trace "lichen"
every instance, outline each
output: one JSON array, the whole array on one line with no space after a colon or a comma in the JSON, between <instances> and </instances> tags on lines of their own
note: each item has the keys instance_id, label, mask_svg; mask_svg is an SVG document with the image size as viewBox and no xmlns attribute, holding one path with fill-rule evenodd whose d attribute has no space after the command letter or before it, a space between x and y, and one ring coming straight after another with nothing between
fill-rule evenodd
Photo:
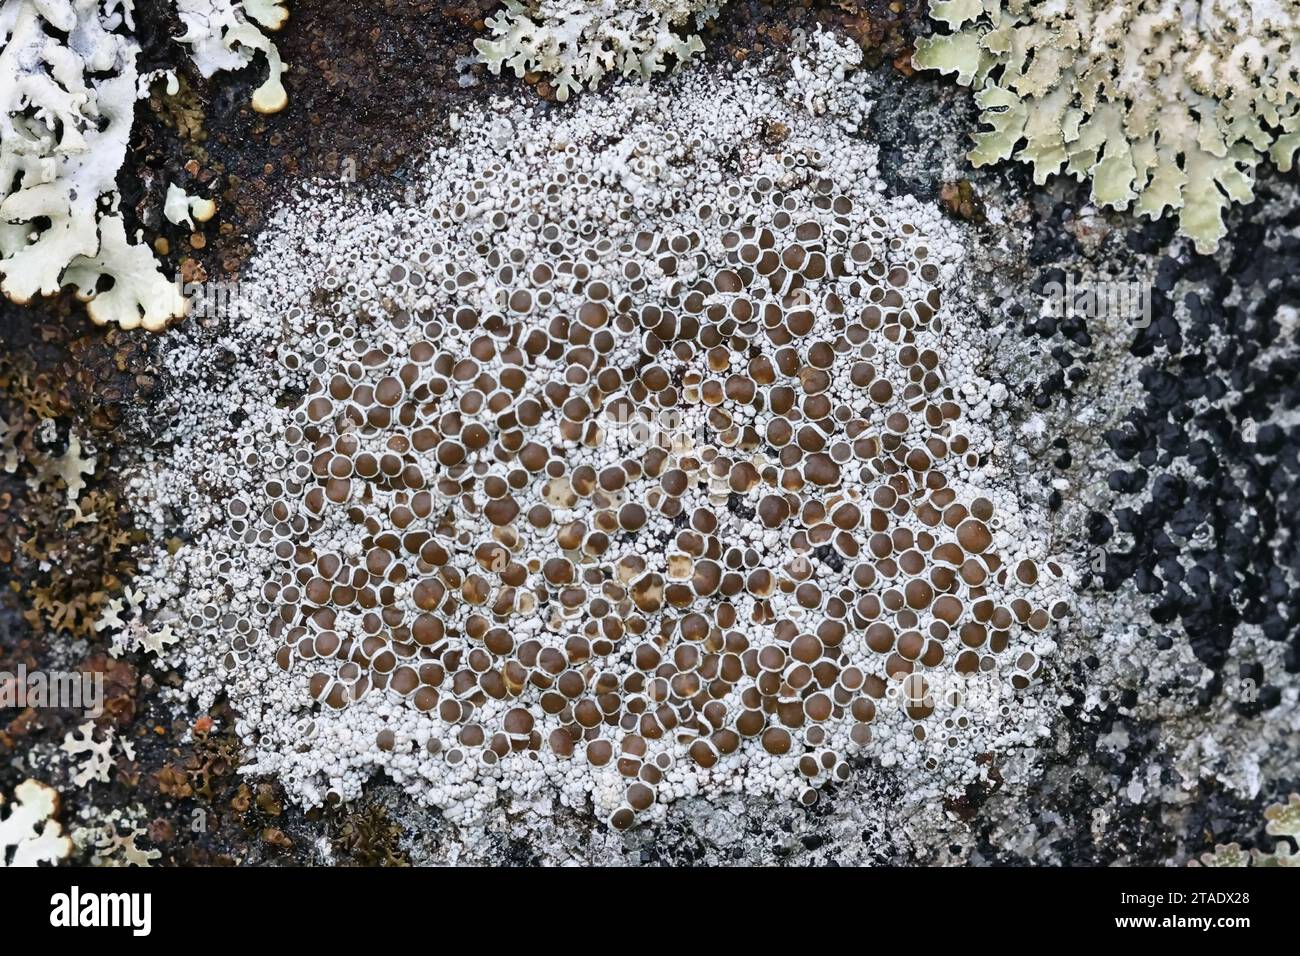
<instances>
[{"instance_id":1,"label":"lichen","mask_svg":"<svg viewBox=\"0 0 1300 956\"><path fill-rule=\"evenodd\" d=\"M137 652L161 657L171 645L175 644L179 639L173 632L171 625L164 621L148 624L142 619L141 610L144 603L144 595L138 590L127 585L121 598L115 598L107 602L93 626L97 633L111 636L110 656L117 658L128 652ZM124 610L129 616L123 619Z\"/></svg>"},{"instance_id":2,"label":"lichen","mask_svg":"<svg viewBox=\"0 0 1300 956\"><path fill-rule=\"evenodd\" d=\"M1047 730L1036 683L1070 603L1072 574L1055 559L1034 506L1007 486L989 419L1006 395L981 378L960 305L966 250L960 227L911 197L884 198L873 146L854 137L869 107L851 75L858 49L822 34L808 41L790 80L747 69L727 78L696 71L654 88L629 83L541 123L527 106L475 112L455 142L437 150L404 203L348 202L327 186L284 212L244 276L246 310L210 333L249 361L217 374L198 325L168 340L168 363L180 391L169 449L132 478L138 516L185 543L153 552L138 584L182 640L171 649L201 707L224 695L237 709L251 773L272 773L305 806L354 800L379 770L460 825L480 826L498 797L593 809L616 829L663 818L668 804L692 794L771 794L814 803L823 788L851 779L851 757L865 754L914 775L918 796L993 774L981 753L1032 742Z\"/></svg>"},{"instance_id":3,"label":"lichen","mask_svg":"<svg viewBox=\"0 0 1300 956\"><path fill-rule=\"evenodd\" d=\"M74 825L71 831L72 841L79 854L84 854L91 867L149 867L162 856L160 850L140 847L137 842L146 835L146 829L138 822L144 815L144 807L138 804L131 808L114 808L105 812L93 807L88 810L91 819L79 825Z\"/></svg>"},{"instance_id":4,"label":"lichen","mask_svg":"<svg viewBox=\"0 0 1300 956\"><path fill-rule=\"evenodd\" d=\"M930 0L931 16L949 30L918 41L914 65L955 74L959 83L973 86L985 129L975 134L970 159L978 167L1013 157L1032 165L1038 184L1059 171L1090 182L1093 202L1159 219L1166 210L1178 213L1180 230L1203 252L1212 252L1226 232L1223 215L1230 203L1252 201L1256 166L1267 154L1282 171L1290 170L1300 139L1300 49L1296 43L1300 6L1292 0L1268 4L1223 0L1179 4L1157 0Z\"/></svg>"},{"instance_id":5,"label":"lichen","mask_svg":"<svg viewBox=\"0 0 1300 956\"><path fill-rule=\"evenodd\" d=\"M493 74L498 74L505 65L521 77L530 72L540 72L552 78L558 99L562 101L585 85L592 88L609 72L647 77L666 68L668 56L682 64L704 48L698 35L681 35L676 31L712 20L723 0L527 0L506 0L505 8L486 22L493 38L477 40L475 46Z\"/></svg>"},{"instance_id":6,"label":"lichen","mask_svg":"<svg viewBox=\"0 0 1300 956\"><path fill-rule=\"evenodd\" d=\"M10 0L0 10L0 79L0 261L3 293L14 301L25 305L36 295L53 295L70 282L78 286L93 321L157 329L184 310L181 296L158 270L146 248L127 242L122 220L114 210L117 203L116 174L125 160L137 90L137 45L132 38L131 4L104 6L97 0ZM104 277L119 280L103 298L96 294Z\"/></svg>"},{"instance_id":7,"label":"lichen","mask_svg":"<svg viewBox=\"0 0 1300 956\"><path fill-rule=\"evenodd\" d=\"M1300 794L1291 793L1286 804L1273 804L1264 811L1264 816L1266 820L1266 833L1271 836L1284 837L1294 840L1300 839Z\"/></svg>"},{"instance_id":8,"label":"lichen","mask_svg":"<svg viewBox=\"0 0 1300 956\"><path fill-rule=\"evenodd\" d=\"M273 31L280 29L288 18L287 7L283 0L257 0L241 3L236 0L176 0L177 12L187 31L177 40L191 48L192 59L204 77L210 77L217 72L238 70L250 64L256 52L261 52L266 60L268 77L253 93L252 108L261 113L275 113L284 108L288 100L281 79L284 68L275 44L264 35L256 24Z\"/></svg>"},{"instance_id":9,"label":"lichen","mask_svg":"<svg viewBox=\"0 0 1300 956\"><path fill-rule=\"evenodd\" d=\"M1272 804L1264 810L1265 831L1268 836L1279 837L1271 851L1258 847L1246 850L1237 842L1216 845L1213 851L1204 853L1189 862L1188 866L1221 867L1243 867L1250 866L1273 867L1300 867L1300 855L1297 851L1300 846L1300 794L1291 793L1286 803Z\"/></svg>"},{"instance_id":10,"label":"lichen","mask_svg":"<svg viewBox=\"0 0 1300 956\"><path fill-rule=\"evenodd\" d=\"M65 435L55 419L42 417L28 408L0 409L0 467L21 479L22 499L12 502L0 521L0 554L24 582L24 617L37 632L60 631L76 636L94 636L100 614L134 571L133 548L141 539L130 527L130 517L107 481L93 478L100 456L71 429Z\"/></svg>"},{"instance_id":11,"label":"lichen","mask_svg":"<svg viewBox=\"0 0 1300 956\"><path fill-rule=\"evenodd\" d=\"M194 220L205 222L210 219L215 212L215 204L212 200L187 194L183 188L173 183L168 186L164 208L164 216L174 224L186 224L190 229L194 229Z\"/></svg>"},{"instance_id":12,"label":"lichen","mask_svg":"<svg viewBox=\"0 0 1300 956\"><path fill-rule=\"evenodd\" d=\"M62 826L54 819L59 809L59 795L52 787L29 778L14 790L15 802L6 816L0 817L0 867L29 867L44 863L55 863L67 857L72 851L72 840L63 835ZM0 811L4 808L6 801L4 794L0 791Z\"/></svg>"},{"instance_id":13,"label":"lichen","mask_svg":"<svg viewBox=\"0 0 1300 956\"><path fill-rule=\"evenodd\" d=\"M101 739L96 739L96 723L91 720L68 732L60 748L74 765L71 779L75 787L82 788L93 782L107 783L110 779L110 773L115 765L114 745L128 761L135 759L134 748L130 741L116 738L116 733L112 725L105 726L100 733Z\"/></svg>"},{"instance_id":14,"label":"lichen","mask_svg":"<svg viewBox=\"0 0 1300 956\"><path fill-rule=\"evenodd\" d=\"M185 300L178 285L164 276L148 246L128 236L115 178L125 162L136 100L147 94L148 78L138 74L133 0L6 0L0 8L0 282L4 295L21 305L73 285L94 323L157 330L185 313ZM191 48L191 55L203 75L247 66L258 49L265 55L271 75L253 95L254 109L273 113L285 105L281 62L273 45L232 0L176 0L178 13L188 30L179 40ZM283 23L284 6L263 0L247 12L273 30Z\"/></svg>"},{"instance_id":15,"label":"lichen","mask_svg":"<svg viewBox=\"0 0 1300 956\"><path fill-rule=\"evenodd\" d=\"M401 848L402 828L394 823L382 805L375 803L368 803L345 813L331 842L332 850L342 855L348 863L361 866L410 866L410 860Z\"/></svg>"},{"instance_id":16,"label":"lichen","mask_svg":"<svg viewBox=\"0 0 1300 956\"><path fill-rule=\"evenodd\" d=\"M91 635L101 610L134 568L131 556L133 533L124 523L129 520L114 494L100 487L81 495L72 511L67 504L69 491L45 481L29 495L28 524L14 527L17 555L38 574L30 585L29 605L23 615L37 631L47 629L83 636Z\"/></svg>"}]
</instances>

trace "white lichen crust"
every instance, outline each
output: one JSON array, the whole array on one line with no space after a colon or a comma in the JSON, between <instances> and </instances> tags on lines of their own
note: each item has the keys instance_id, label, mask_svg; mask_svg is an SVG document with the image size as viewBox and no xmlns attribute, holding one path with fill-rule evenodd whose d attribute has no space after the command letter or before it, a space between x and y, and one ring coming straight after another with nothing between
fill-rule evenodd
<instances>
[{"instance_id":1,"label":"white lichen crust","mask_svg":"<svg viewBox=\"0 0 1300 956\"><path fill-rule=\"evenodd\" d=\"M858 51L819 35L787 87L750 68L730 77L686 75L656 89L633 84L542 121L526 106L500 100L431 156L418 189L402 203L346 200L324 187L279 214L248 274L247 313L172 341L166 359L182 391L167 453L131 479L138 520L188 543L155 555L140 588L181 642L165 650L201 704L227 693L255 772L275 774L302 803L353 798L377 771L461 824L479 824L499 798L592 807L617 828L660 817L681 796L773 795L813 802L824 783L849 778L852 758L869 758L905 777L910 798L925 800L986 776L990 753L1031 743L1047 732L1051 711L1035 690L1070 597L1072 575L1047 552L1047 519L1005 480L996 406L1006 397L978 375L980 331L967 329L959 309L968 239L929 204L884 196L872 146L855 134L869 107L848 76ZM228 374L213 374L210 356L225 350L241 357Z\"/></svg>"},{"instance_id":2,"label":"white lichen crust","mask_svg":"<svg viewBox=\"0 0 1300 956\"><path fill-rule=\"evenodd\" d=\"M722 0L527 0L506 0L505 7L486 23L493 37L476 41L475 46L494 75L507 65L520 77L529 72L539 72L552 78L558 99L563 100L584 86L593 87L609 72L646 78L666 68L666 56L683 63L704 49L699 36L680 33L714 18Z\"/></svg>"},{"instance_id":3,"label":"white lichen crust","mask_svg":"<svg viewBox=\"0 0 1300 956\"><path fill-rule=\"evenodd\" d=\"M952 30L917 41L916 66L956 74L959 83L973 85L986 129L976 134L970 158L978 166L1014 157L1033 165L1037 183L1061 171L1091 183L1095 202L1159 218L1167 209L1178 213L1181 232L1193 239L1199 252L1212 252L1226 232L1223 212L1233 202L1252 202L1255 168L1266 154L1284 171L1290 170L1300 137L1300 2L1288 0L930 0L931 16Z\"/></svg>"}]
</instances>

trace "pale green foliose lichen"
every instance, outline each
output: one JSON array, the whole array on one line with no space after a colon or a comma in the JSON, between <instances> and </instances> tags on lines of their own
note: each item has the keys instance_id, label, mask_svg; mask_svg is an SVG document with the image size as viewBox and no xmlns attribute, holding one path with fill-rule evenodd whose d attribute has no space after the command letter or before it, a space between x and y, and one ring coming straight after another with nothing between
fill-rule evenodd
<instances>
[{"instance_id":1,"label":"pale green foliose lichen","mask_svg":"<svg viewBox=\"0 0 1300 956\"><path fill-rule=\"evenodd\" d=\"M1237 842L1216 845L1213 851L1204 853L1188 862L1188 866L1221 867L1242 867L1251 866L1274 867L1300 867L1300 857L1294 844L1300 843L1300 794L1291 793L1286 803L1273 804L1264 810L1264 817L1266 822L1265 831L1269 836L1278 838L1271 852L1257 847L1247 852Z\"/></svg>"},{"instance_id":2,"label":"pale green foliose lichen","mask_svg":"<svg viewBox=\"0 0 1300 956\"><path fill-rule=\"evenodd\" d=\"M1059 171L1090 182L1095 203L1159 218L1167 209L1178 213L1180 230L1203 252L1212 252L1226 232L1222 214L1231 202L1252 202L1256 165L1267 154L1282 171L1290 171L1300 139L1300 0L930 0L930 15L949 29L918 41L914 65L956 74L959 83L973 86L985 129L975 134L970 159L978 166L1013 158L1032 164L1038 184Z\"/></svg>"},{"instance_id":3,"label":"pale green foliose lichen","mask_svg":"<svg viewBox=\"0 0 1300 956\"><path fill-rule=\"evenodd\" d=\"M551 78L560 101L584 86L594 87L608 71L645 78L666 68L669 55L681 64L704 49L699 37L678 32L714 19L723 0L517 0L506 0L504 8L486 23L493 37L477 40L475 47L493 74L499 74L504 64L521 77L528 72L539 72Z\"/></svg>"}]
</instances>

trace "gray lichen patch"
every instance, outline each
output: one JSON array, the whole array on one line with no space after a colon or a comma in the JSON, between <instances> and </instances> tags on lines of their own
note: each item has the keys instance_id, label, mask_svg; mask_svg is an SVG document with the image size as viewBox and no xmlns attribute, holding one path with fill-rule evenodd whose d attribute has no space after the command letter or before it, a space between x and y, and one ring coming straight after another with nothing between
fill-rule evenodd
<instances>
[{"instance_id":1,"label":"gray lichen patch","mask_svg":"<svg viewBox=\"0 0 1300 956\"><path fill-rule=\"evenodd\" d=\"M851 82L860 51L823 33L805 39L789 79L751 68L732 78L699 72L653 90L630 84L545 121L506 99L463 119L457 141L435 152L420 190L399 206L343 205L331 189L282 210L251 273L247 310L209 333L240 354L266 357L213 377L199 339L172 342L169 363L184 392L173 453L137 474L138 510L160 526L179 516L190 544L154 559L148 606L182 638L173 649L199 699L230 694L257 771L276 774L302 803L353 799L378 771L463 826L480 827L501 802L593 810L618 828L659 820L676 799L747 792L815 802L822 787L851 779L854 756L891 769L917 806L988 776L988 751L1032 747L1050 725L1050 702L1035 693L1071 595L1073 572L1053 558L1044 520L1006 479L1014 450L999 441L1006 393L980 377L984 354L965 317L968 238L935 208L883 192L872 146L856 136L871 106Z\"/></svg>"}]
</instances>

